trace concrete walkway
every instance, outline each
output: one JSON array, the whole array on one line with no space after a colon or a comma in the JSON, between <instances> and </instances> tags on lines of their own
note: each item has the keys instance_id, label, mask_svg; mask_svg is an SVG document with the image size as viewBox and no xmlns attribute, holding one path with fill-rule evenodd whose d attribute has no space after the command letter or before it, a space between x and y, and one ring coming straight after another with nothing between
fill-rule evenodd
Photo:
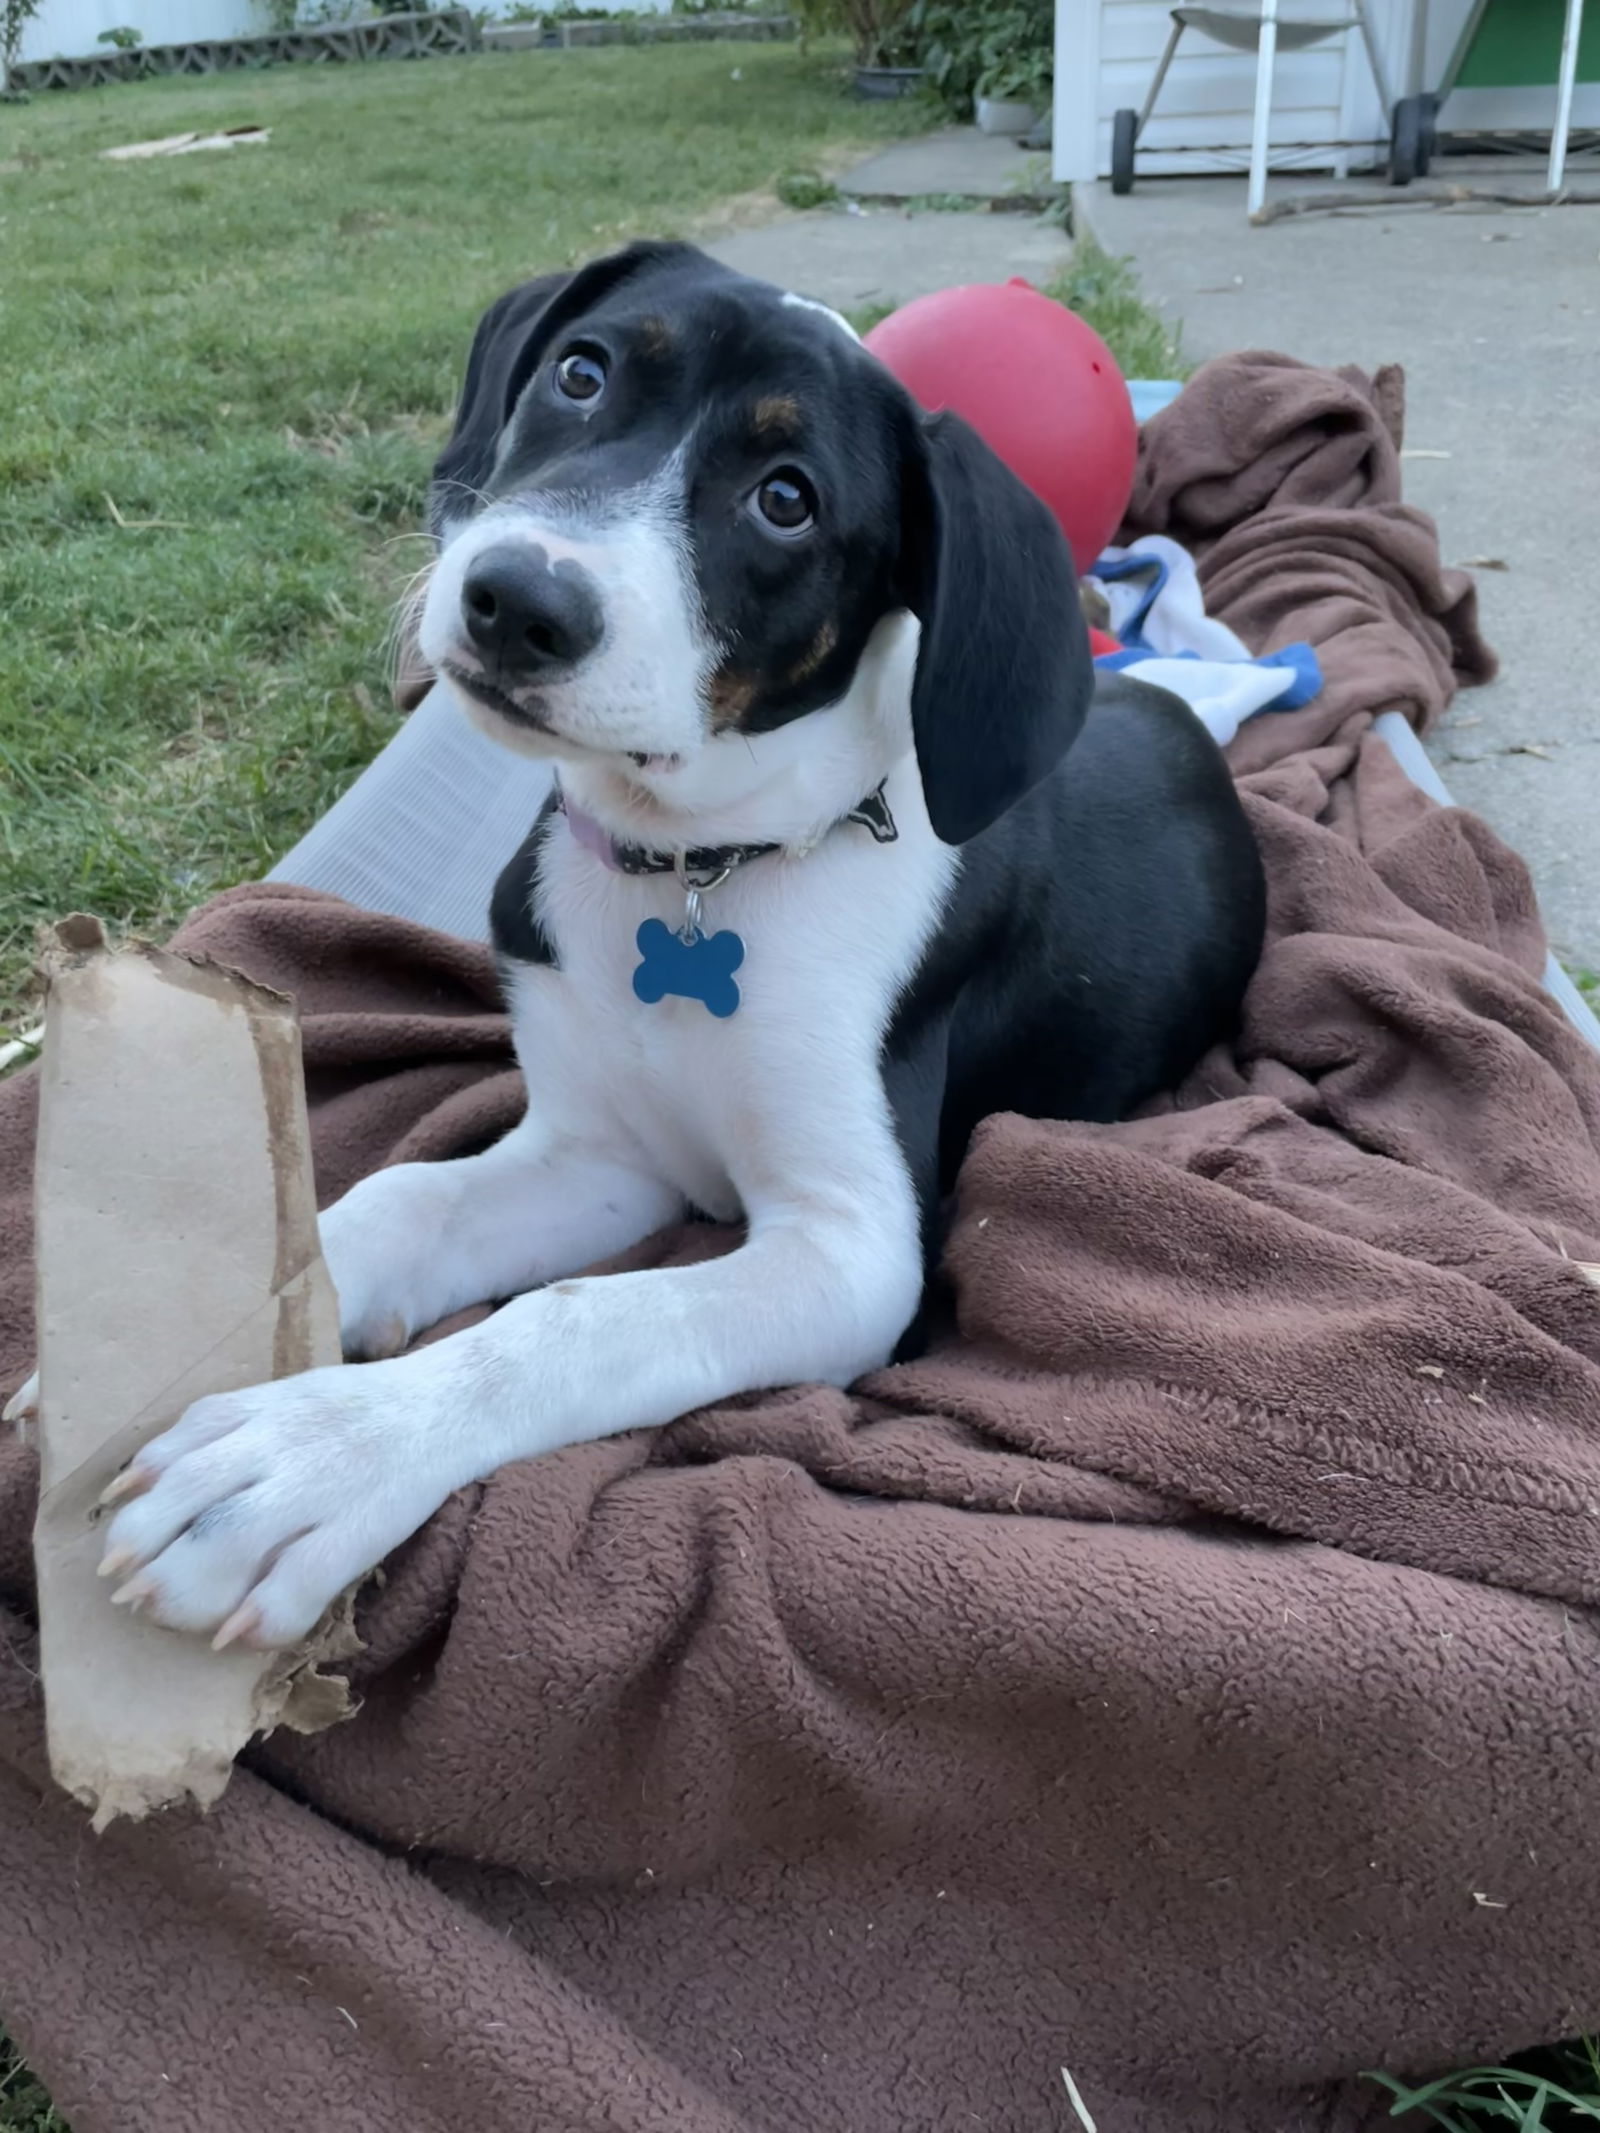
<instances>
[{"instance_id":1,"label":"concrete walkway","mask_svg":"<svg viewBox=\"0 0 1600 2133\"><path fill-rule=\"evenodd\" d=\"M1462 695L1429 745L1453 796L1485 817L1530 863L1555 949L1572 966L1600 971L1600 682L1595 673L1592 588L1600 552L1600 209L1410 208L1374 186L1375 212L1300 217L1253 229L1245 220L1243 179L1149 180L1120 200L1105 186L1077 189L1075 210L1109 251L1134 258L1148 297L1182 324L1185 349L1197 358L1249 346L1273 347L1321 364L1402 362L1408 374L1406 495L1438 518L1445 560L1476 567L1485 632L1502 658L1502 677L1488 688ZM1300 178L1273 189L1302 194L1324 181Z\"/></svg>"}]
</instances>

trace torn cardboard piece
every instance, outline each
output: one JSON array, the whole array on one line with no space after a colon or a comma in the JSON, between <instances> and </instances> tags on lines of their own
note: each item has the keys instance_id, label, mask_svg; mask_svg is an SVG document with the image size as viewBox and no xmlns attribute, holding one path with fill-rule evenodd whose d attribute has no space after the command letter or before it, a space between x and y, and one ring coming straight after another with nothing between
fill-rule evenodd
<instances>
[{"instance_id":1,"label":"torn cardboard piece","mask_svg":"<svg viewBox=\"0 0 1600 2133\"><path fill-rule=\"evenodd\" d=\"M113 953L96 919L63 920L45 960L46 1000L36 1184L41 1494L35 1538L49 1753L56 1781L94 1810L95 1828L189 1798L207 1807L225 1790L235 1753L255 1734L285 1723L314 1731L349 1713L347 1685L315 1673L317 1663L358 1650L345 1610L296 1654L222 1651L114 1607L96 1571L104 1547L99 1495L125 1463L197 1398L340 1361L337 1302L318 1244L297 1016L291 1002L219 966L140 946Z\"/></svg>"}]
</instances>

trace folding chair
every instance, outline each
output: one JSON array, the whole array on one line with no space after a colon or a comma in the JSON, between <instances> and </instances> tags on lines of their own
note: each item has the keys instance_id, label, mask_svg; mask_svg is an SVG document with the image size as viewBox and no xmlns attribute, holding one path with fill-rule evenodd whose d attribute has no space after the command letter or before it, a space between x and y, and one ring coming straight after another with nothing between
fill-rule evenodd
<instances>
[{"instance_id":1,"label":"folding chair","mask_svg":"<svg viewBox=\"0 0 1600 2133\"><path fill-rule=\"evenodd\" d=\"M1253 218L1263 205L1267 173L1273 72L1278 49L1299 50L1358 28L1387 122L1392 107L1388 84L1364 0L1351 0L1350 10L1341 14L1280 14L1281 0L1259 0L1253 7L1180 4L1172 9L1172 28L1143 108L1117 110L1113 120L1112 192L1125 195L1133 187L1136 144L1148 123L1182 37L1189 28L1232 49L1257 51L1257 73L1249 173L1247 211Z\"/></svg>"},{"instance_id":2,"label":"folding chair","mask_svg":"<svg viewBox=\"0 0 1600 2133\"><path fill-rule=\"evenodd\" d=\"M1437 118L1451 95L1488 10L1488 0L1473 0L1436 90L1402 97L1394 108L1391 141L1391 181L1402 186L1415 177L1426 177L1437 140ZM1566 0L1556 86L1557 104L1550 144L1547 183L1552 198L1561 193L1569 144L1585 0ZM1413 80L1420 75L1420 56L1425 42L1428 0L1415 0Z\"/></svg>"}]
</instances>

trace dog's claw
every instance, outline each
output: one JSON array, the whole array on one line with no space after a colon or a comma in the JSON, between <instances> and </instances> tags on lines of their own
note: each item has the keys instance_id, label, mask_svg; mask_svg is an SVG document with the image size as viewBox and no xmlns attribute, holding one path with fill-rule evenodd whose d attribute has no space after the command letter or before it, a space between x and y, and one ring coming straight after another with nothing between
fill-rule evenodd
<instances>
[{"instance_id":1,"label":"dog's claw","mask_svg":"<svg viewBox=\"0 0 1600 2133\"><path fill-rule=\"evenodd\" d=\"M135 1567L139 1560L137 1551L131 1548L125 1547L109 1551L97 1568L97 1578L106 1579L118 1576Z\"/></svg>"},{"instance_id":2,"label":"dog's claw","mask_svg":"<svg viewBox=\"0 0 1600 2133\"><path fill-rule=\"evenodd\" d=\"M117 1475L101 1493L98 1501L100 1508L108 1508L148 1491L157 1479L155 1474L136 1465L130 1465ZM108 1574L103 1569L101 1575Z\"/></svg>"},{"instance_id":3,"label":"dog's claw","mask_svg":"<svg viewBox=\"0 0 1600 2133\"><path fill-rule=\"evenodd\" d=\"M7 1424L31 1422L37 1418L39 1395L39 1375L35 1371L11 1397L0 1412L0 1420Z\"/></svg>"},{"instance_id":4,"label":"dog's claw","mask_svg":"<svg viewBox=\"0 0 1600 2133\"><path fill-rule=\"evenodd\" d=\"M246 1601L221 1626L212 1641L212 1650L220 1652L236 1642L250 1643L261 1626L260 1609L252 1602Z\"/></svg>"}]
</instances>

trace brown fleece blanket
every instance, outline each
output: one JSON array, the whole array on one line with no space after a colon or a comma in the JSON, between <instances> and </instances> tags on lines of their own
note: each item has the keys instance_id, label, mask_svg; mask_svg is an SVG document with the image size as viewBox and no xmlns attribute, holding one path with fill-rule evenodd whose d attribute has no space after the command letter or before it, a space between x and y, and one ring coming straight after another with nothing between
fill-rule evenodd
<instances>
[{"instance_id":1,"label":"brown fleece blanket","mask_svg":"<svg viewBox=\"0 0 1600 2133\"><path fill-rule=\"evenodd\" d=\"M1398 500L1399 384L1252 355L1211 365L1147 431L1130 533L1160 527L1198 549L1210 605L1257 644L1310 637L1328 678L1316 703L1248 727L1236 751L1271 877L1271 938L1239 1040L1154 1114L1112 1130L994 1119L971 1150L947 1256L954 1324L932 1355L843 1393L799 1388L515 1468L448 1504L363 1606L362 1715L323 1737L261 1745L217 1812L91 1835L45 1773L28 1594L32 1459L0 1440L0 2007L79 2133L566 2133L864 2133L1075 2128L1064 2068L1103 2133L1268 2133L1365 2125L1380 2108L1362 2068L1434 2069L1599 2023L1600 1291L1600 1064L1538 987L1543 946L1524 868L1477 822L1421 800L1366 728L1394 703L1422 722L1488 665L1466 580L1440 569L1431 525ZM485 955L293 888L243 888L209 906L181 938L301 997L321 1186L330 1197L378 1162L469 1150L504 1129L521 1101ZM28 1364L31 1083L0 1092L0 1386ZM650 1247L659 1256L710 1248L704 1230Z\"/></svg>"}]
</instances>

